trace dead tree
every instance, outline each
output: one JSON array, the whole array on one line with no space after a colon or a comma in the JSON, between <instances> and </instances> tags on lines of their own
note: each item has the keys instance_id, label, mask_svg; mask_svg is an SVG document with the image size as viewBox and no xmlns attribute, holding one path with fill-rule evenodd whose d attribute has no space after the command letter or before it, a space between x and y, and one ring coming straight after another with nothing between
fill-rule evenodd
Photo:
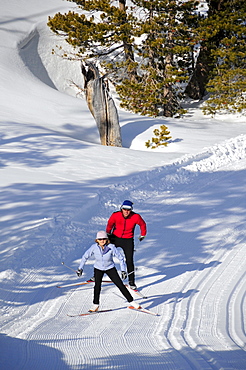
<instances>
[{"instance_id":1,"label":"dead tree","mask_svg":"<svg viewBox=\"0 0 246 370\"><path fill-rule=\"evenodd\" d=\"M101 143L102 145L111 146L115 146L120 147L122 146L120 126L119 125L119 119L117 109L114 102L112 98L109 94L108 88L105 82L105 76L100 76L99 72L97 68L94 64L90 63L82 63L81 69L84 77L84 86L87 104L96 122L99 131Z\"/></svg>"}]
</instances>

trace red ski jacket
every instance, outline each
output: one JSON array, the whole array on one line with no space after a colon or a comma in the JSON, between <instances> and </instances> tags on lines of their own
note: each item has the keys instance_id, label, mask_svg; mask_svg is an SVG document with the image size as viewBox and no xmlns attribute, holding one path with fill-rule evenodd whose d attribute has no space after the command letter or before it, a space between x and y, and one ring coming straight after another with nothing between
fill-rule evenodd
<instances>
[{"instance_id":1,"label":"red ski jacket","mask_svg":"<svg viewBox=\"0 0 246 370\"><path fill-rule=\"evenodd\" d=\"M112 214L109 219L107 224L106 231L109 235L111 233L120 238L133 238L134 236L134 230L136 225L139 225L141 233L141 236L145 236L147 232L146 228L146 224L142 217L138 214L132 211L131 212L127 218L124 218L124 217L121 211L117 211Z\"/></svg>"}]
</instances>

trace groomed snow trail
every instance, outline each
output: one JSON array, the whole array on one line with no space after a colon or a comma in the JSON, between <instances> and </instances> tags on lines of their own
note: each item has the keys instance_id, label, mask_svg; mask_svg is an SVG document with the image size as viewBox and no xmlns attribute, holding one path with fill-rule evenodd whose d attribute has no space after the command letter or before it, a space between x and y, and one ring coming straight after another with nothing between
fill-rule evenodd
<instances>
[{"instance_id":1,"label":"groomed snow trail","mask_svg":"<svg viewBox=\"0 0 246 370\"><path fill-rule=\"evenodd\" d=\"M110 199L117 204L123 198L134 198L137 209L148 222L148 238L138 245L135 258L137 268L137 283L148 298L140 301L143 306L161 314L156 317L127 309L127 304L112 284L104 284L101 299L101 309L112 308L111 312L93 316L70 318L67 314L87 311L92 299L93 285L74 288L57 289L56 285L61 281L68 282L77 279L61 265L54 268L53 252L59 240L60 250L78 261L83 251L77 248L70 251L66 244L70 234L74 243L81 244L88 240L82 223L79 228L79 216L83 210L74 210L74 214L57 222L49 223L50 235L39 250L29 250L28 263L36 268L22 272L22 277L14 276L17 282L13 291L7 289L8 281L4 285L4 300L14 304L1 318L2 333L13 338L19 358L18 369L44 368L61 369L185 369L245 369L245 222L246 215L244 202L246 185L241 174L246 168L245 154L235 161L237 146L242 155L242 136L200 155L184 159L173 165L140 175L120 187L110 187L97 195L99 213L87 220L90 228L100 221L103 226L112 207L106 200ZM5 352L4 360L10 370L17 367L14 361L12 367ZM222 160L222 154L228 145L234 149ZM85 270L85 278L89 277L93 268L89 263ZM43 261L42 254L51 259L48 266ZM9 286L14 286L9 270ZM196 171L202 161L203 172ZM22 300L26 298L26 302L18 302L18 297ZM71 260L72 267L78 264Z\"/></svg>"}]
</instances>

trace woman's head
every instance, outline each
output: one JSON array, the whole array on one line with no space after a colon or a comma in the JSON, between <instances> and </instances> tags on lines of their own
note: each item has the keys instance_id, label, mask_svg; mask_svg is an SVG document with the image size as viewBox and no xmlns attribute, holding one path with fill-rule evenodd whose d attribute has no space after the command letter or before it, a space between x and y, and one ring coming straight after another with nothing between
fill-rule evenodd
<instances>
[{"instance_id":1,"label":"woman's head","mask_svg":"<svg viewBox=\"0 0 246 370\"><path fill-rule=\"evenodd\" d=\"M103 245L108 244L109 241L107 233L104 231L100 231L98 232L97 233L95 242L96 241L99 245Z\"/></svg>"}]
</instances>

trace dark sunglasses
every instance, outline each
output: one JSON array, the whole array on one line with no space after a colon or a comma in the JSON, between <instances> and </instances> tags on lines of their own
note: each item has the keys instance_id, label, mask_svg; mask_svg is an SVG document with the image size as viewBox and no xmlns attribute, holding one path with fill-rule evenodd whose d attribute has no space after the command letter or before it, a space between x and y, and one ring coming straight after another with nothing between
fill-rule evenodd
<instances>
[{"instance_id":1,"label":"dark sunglasses","mask_svg":"<svg viewBox=\"0 0 246 370\"><path fill-rule=\"evenodd\" d=\"M107 238L99 238L96 240L107 240Z\"/></svg>"},{"instance_id":2,"label":"dark sunglasses","mask_svg":"<svg viewBox=\"0 0 246 370\"><path fill-rule=\"evenodd\" d=\"M125 207L121 208L124 210L131 211L131 209L127 208L123 208Z\"/></svg>"}]
</instances>

